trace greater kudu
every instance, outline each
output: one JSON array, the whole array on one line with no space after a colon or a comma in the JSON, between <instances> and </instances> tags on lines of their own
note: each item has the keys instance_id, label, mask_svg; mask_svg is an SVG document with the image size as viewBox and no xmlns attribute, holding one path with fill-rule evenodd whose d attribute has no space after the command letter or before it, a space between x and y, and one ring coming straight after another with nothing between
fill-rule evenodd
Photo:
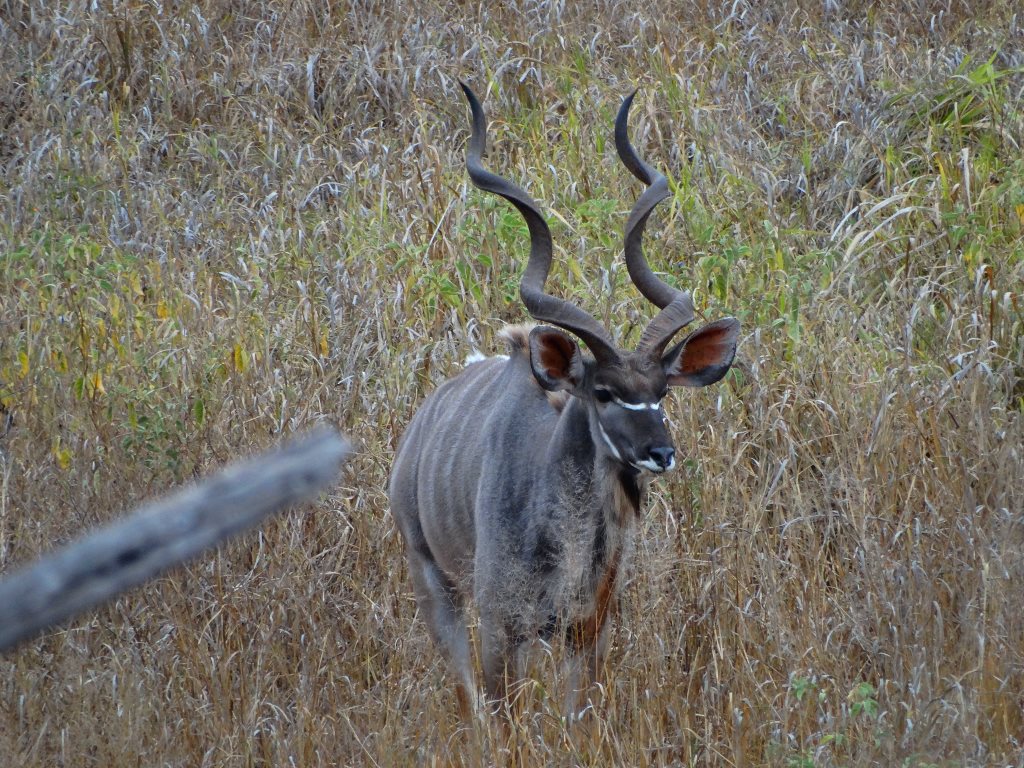
<instances>
[{"instance_id":1,"label":"greater kudu","mask_svg":"<svg viewBox=\"0 0 1024 768\"><path fill-rule=\"evenodd\" d=\"M538 207L523 189L482 168L486 123L482 108L471 90L462 84L474 121L466 162L472 183L513 203L527 222L531 239L530 256L520 285L521 299L534 319L552 325L514 326L503 330L510 354L472 363L429 396L411 421L398 450L389 485L392 512L403 535L417 601L436 643L456 672L460 709L467 716L475 687L466 612L471 597L478 607L484 688L490 700L500 704L506 697L508 683L522 672L520 650L529 640L564 631L573 670L569 695L580 694L596 675L607 645L608 625L624 560L629 552L644 490L651 476L673 469L675 452L661 405L669 386L701 387L718 381L732 365L740 323L730 317L707 324L665 351L672 336L695 319L690 295L666 284L651 271L642 252L642 233L653 208L669 195L667 179L640 159L628 139L627 116L635 93L624 100L615 123L616 148L624 165L648 186L632 210L625 229L624 252L630 278L643 295L661 310L643 332L635 353L617 348L608 331L583 309L543 291L552 260L552 235ZM573 336L584 342L591 355L584 355ZM579 679L585 663L588 679Z\"/></svg>"}]
</instances>

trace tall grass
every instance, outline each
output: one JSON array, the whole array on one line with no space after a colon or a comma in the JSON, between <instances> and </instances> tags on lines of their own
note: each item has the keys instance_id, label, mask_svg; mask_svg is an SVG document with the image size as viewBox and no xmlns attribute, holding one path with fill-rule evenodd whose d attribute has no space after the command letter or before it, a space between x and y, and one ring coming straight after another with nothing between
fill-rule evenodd
<instances>
[{"instance_id":1,"label":"tall grass","mask_svg":"<svg viewBox=\"0 0 1024 768\"><path fill-rule=\"evenodd\" d=\"M1014 4L907 1L891 3L489 3L453 8L441 3L0 2L0 568L8 569L163 490L320 419L341 425L361 450L341 487L318 504L0 660L0 751L9 765L302 765L520 762L565 765L1006 765L1024 760L1024 341L1024 117L1024 26ZM462 76L486 97L492 136L489 164L526 185L548 212L557 244L551 289L588 307L628 343L651 312L629 284L619 256L621 225L639 190L614 157L610 126L622 94L640 84L633 134L644 155L674 178L674 197L655 218L647 247L655 267L691 290L703 316L739 315L745 331L735 372L710 391L676 396L669 409L684 468L653 488L591 725L565 726L549 689L559 672L543 669L509 740L490 724L460 727L448 677L417 615L383 489L396 442L419 401L475 347L492 350L495 330L525 316L516 295L527 238L514 210L470 188L462 165L468 118L454 79Z\"/></svg>"}]
</instances>

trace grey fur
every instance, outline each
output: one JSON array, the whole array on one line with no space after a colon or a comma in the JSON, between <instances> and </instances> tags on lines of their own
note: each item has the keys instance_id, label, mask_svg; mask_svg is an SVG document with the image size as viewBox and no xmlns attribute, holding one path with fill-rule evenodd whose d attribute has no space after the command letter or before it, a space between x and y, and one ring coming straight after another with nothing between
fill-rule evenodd
<instances>
[{"instance_id":1,"label":"grey fur","mask_svg":"<svg viewBox=\"0 0 1024 768\"><path fill-rule=\"evenodd\" d=\"M569 694L580 692L596 677L606 650L609 621L631 548L642 497L652 473L672 469L674 449L660 408L628 406L661 402L669 386L705 386L726 373L735 353L739 324L730 317L705 326L662 355L665 344L690 318L684 317L688 295L659 288L653 276L646 278L645 291L673 310L659 315L655 337L633 352L619 350L592 317L569 303L542 293L551 258L550 233L536 205L522 189L482 168L484 115L472 92L463 85L473 110L474 128L468 163L474 183L511 201L530 224L531 254L521 288L526 306L535 317L560 325L586 341L598 357L585 356L570 335L549 326L507 328L510 356L474 362L427 397L400 442L389 485L392 511L404 538L416 599L436 644L457 672L459 701L466 716L475 687L468 629L468 604L474 602L480 615L480 644L484 690L498 704L506 699L509 682L522 674L520 650L536 638L564 632L573 670ZM641 226L628 230L633 268L642 260ZM636 173L638 159L630 146L627 166ZM642 211L645 221L657 200Z\"/></svg>"}]
</instances>

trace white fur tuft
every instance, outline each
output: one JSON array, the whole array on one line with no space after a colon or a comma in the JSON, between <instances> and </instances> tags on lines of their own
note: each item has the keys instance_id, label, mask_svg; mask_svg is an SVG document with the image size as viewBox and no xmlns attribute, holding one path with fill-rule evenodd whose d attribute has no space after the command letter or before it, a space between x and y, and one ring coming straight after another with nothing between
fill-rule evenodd
<instances>
[{"instance_id":1,"label":"white fur tuft","mask_svg":"<svg viewBox=\"0 0 1024 768\"><path fill-rule=\"evenodd\" d=\"M488 357L478 350L474 350L465 358L465 365L468 366L472 364L485 361L490 359L505 360L509 359L508 355L499 355Z\"/></svg>"}]
</instances>

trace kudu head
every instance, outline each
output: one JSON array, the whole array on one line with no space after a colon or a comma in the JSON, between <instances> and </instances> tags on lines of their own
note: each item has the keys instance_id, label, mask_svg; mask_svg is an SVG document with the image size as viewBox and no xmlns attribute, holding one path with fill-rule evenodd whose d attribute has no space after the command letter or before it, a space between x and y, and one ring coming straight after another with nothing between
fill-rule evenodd
<instances>
[{"instance_id":1,"label":"kudu head","mask_svg":"<svg viewBox=\"0 0 1024 768\"><path fill-rule=\"evenodd\" d=\"M550 231L536 204L522 188L482 168L482 156L485 146L486 120L481 105L469 87L461 83L472 112L473 125L466 163L474 185L511 201L527 222L531 238L530 257L520 284L520 295L529 313L540 322L552 324L533 327L529 339L530 364L536 380L546 391L566 391L587 406L592 436L600 451L636 472L647 471L658 474L674 468L675 449L667 429L661 402L670 386L702 387L720 380L733 362L740 323L731 317L706 324L666 350L673 336L695 319L690 294L673 288L656 276L647 263L642 250L643 230L654 207L669 195L667 178L641 160L628 139L627 116L636 91L624 99L615 123L615 144L622 163L648 187L634 205L625 227L624 252L629 276L642 295L661 310L643 332L636 351L630 352L617 348L607 330L582 308L544 292L544 285L552 263L552 240ZM573 336L584 342L594 358L584 357Z\"/></svg>"}]
</instances>

